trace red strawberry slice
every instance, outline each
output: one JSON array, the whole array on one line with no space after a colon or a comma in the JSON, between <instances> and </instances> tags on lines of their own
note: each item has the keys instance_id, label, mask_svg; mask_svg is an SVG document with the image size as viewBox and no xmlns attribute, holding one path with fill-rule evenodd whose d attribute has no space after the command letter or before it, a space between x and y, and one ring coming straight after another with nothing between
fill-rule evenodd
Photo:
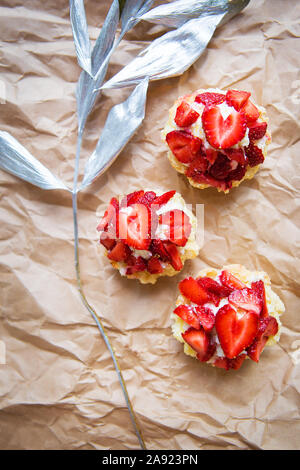
<instances>
[{"instance_id":1,"label":"red strawberry slice","mask_svg":"<svg viewBox=\"0 0 300 470\"><path fill-rule=\"evenodd\" d=\"M204 104L205 106L216 105L221 103L225 101L226 95L224 94L210 92L207 92L199 94L194 98L196 102Z\"/></svg>"},{"instance_id":2,"label":"red strawberry slice","mask_svg":"<svg viewBox=\"0 0 300 470\"><path fill-rule=\"evenodd\" d=\"M242 316L238 316L236 311L228 305L224 305L217 313L215 320L215 328L220 341L220 343L226 357L232 359L237 356L253 342L258 330L258 316L253 312L245 312Z\"/></svg>"},{"instance_id":3,"label":"red strawberry slice","mask_svg":"<svg viewBox=\"0 0 300 470\"><path fill-rule=\"evenodd\" d=\"M212 355L214 353L215 345L211 344L210 338L208 334L203 329L197 330L193 328L190 328L182 334L184 341L190 345L197 353L197 359L202 362L206 362Z\"/></svg>"},{"instance_id":4,"label":"red strawberry slice","mask_svg":"<svg viewBox=\"0 0 300 470\"><path fill-rule=\"evenodd\" d=\"M202 122L206 137L211 146L218 149L225 149L231 147L239 142L244 137L246 130L246 119L244 114L233 109L230 115L224 120L220 110L217 106L205 108L202 115Z\"/></svg>"},{"instance_id":5,"label":"red strawberry slice","mask_svg":"<svg viewBox=\"0 0 300 470\"><path fill-rule=\"evenodd\" d=\"M240 354L240 355L233 359L229 359L226 357L217 357L214 363L214 367L222 368L226 370L232 369L237 370L239 369L246 358L248 356L245 354Z\"/></svg>"},{"instance_id":6,"label":"red strawberry slice","mask_svg":"<svg viewBox=\"0 0 300 470\"><path fill-rule=\"evenodd\" d=\"M209 295L199 284L196 279L192 278L193 277L188 277L180 282L179 285L179 289L182 294L183 295L188 299L194 303L200 305L204 304L210 300Z\"/></svg>"},{"instance_id":7,"label":"red strawberry slice","mask_svg":"<svg viewBox=\"0 0 300 470\"><path fill-rule=\"evenodd\" d=\"M207 307L197 306L195 309L196 314L201 325L204 329L205 331L210 332L214 326L215 322L215 317L211 309Z\"/></svg>"},{"instance_id":8,"label":"red strawberry slice","mask_svg":"<svg viewBox=\"0 0 300 470\"><path fill-rule=\"evenodd\" d=\"M136 203L126 208L121 208L119 214L119 238L126 240L126 243L130 246L137 249L143 250L143 249L147 250L149 247L151 241L149 237L150 226L150 213L147 207L143 204Z\"/></svg>"},{"instance_id":9,"label":"red strawberry slice","mask_svg":"<svg viewBox=\"0 0 300 470\"><path fill-rule=\"evenodd\" d=\"M160 223L169 227L165 234L168 239L172 242L179 246L185 246L190 235L191 231L191 224L189 218L185 212L177 209L163 213L160 217Z\"/></svg>"},{"instance_id":10,"label":"red strawberry slice","mask_svg":"<svg viewBox=\"0 0 300 470\"><path fill-rule=\"evenodd\" d=\"M163 268L158 258L159 257L153 256L148 260L147 267L148 271L152 274L158 274L163 272Z\"/></svg>"},{"instance_id":11,"label":"red strawberry slice","mask_svg":"<svg viewBox=\"0 0 300 470\"><path fill-rule=\"evenodd\" d=\"M157 206L157 209L168 202L175 194L176 192L175 190L171 190L155 198L152 204L153 206Z\"/></svg>"},{"instance_id":12,"label":"red strawberry slice","mask_svg":"<svg viewBox=\"0 0 300 470\"><path fill-rule=\"evenodd\" d=\"M104 215L99 224L97 227L97 231L107 230L109 224L111 223L114 225L116 224L117 214L119 209L119 205L118 200L114 197L113 197L110 202L108 207L104 214Z\"/></svg>"},{"instance_id":13,"label":"red strawberry slice","mask_svg":"<svg viewBox=\"0 0 300 470\"><path fill-rule=\"evenodd\" d=\"M262 304L261 317L264 318L269 316L266 299L264 283L262 280L258 280L260 281L252 282L251 287L252 290L257 294L260 299Z\"/></svg>"},{"instance_id":14,"label":"red strawberry slice","mask_svg":"<svg viewBox=\"0 0 300 470\"><path fill-rule=\"evenodd\" d=\"M147 206L148 207L150 207L153 202L156 198L156 196L155 192L151 191L147 191L138 198L136 202L140 204L143 204Z\"/></svg>"},{"instance_id":15,"label":"red strawberry slice","mask_svg":"<svg viewBox=\"0 0 300 470\"><path fill-rule=\"evenodd\" d=\"M127 260L131 254L131 251L129 247L122 241L118 241L114 247L108 254L108 258L114 261L127 261Z\"/></svg>"},{"instance_id":16,"label":"red strawberry slice","mask_svg":"<svg viewBox=\"0 0 300 470\"><path fill-rule=\"evenodd\" d=\"M147 268L147 262L141 257L140 256L136 258L137 257L132 256L131 258L134 258L134 262L131 261L130 265L126 270L126 275L130 275L135 273L138 272L145 271Z\"/></svg>"},{"instance_id":17,"label":"red strawberry slice","mask_svg":"<svg viewBox=\"0 0 300 470\"><path fill-rule=\"evenodd\" d=\"M167 251L163 242L159 239L153 239L151 243L150 250L154 255L158 255L161 259L163 261L170 261L170 256Z\"/></svg>"},{"instance_id":18,"label":"red strawberry slice","mask_svg":"<svg viewBox=\"0 0 300 470\"><path fill-rule=\"evenodd\" d=\"M177 315L184 321L191 326L197 330L200 330L201 327L199 319L195 311L194 307L188 305L184 305L182 304L175 308L174 313Z\"/></svg>"},{"instance_id":19,"label":"red strawberry slice","mask_svg":"<svg viewBox=\"0 0 300 470\"><path fill-rule=\"evenodd\" d=\"M258 140L262 138L266 134L267 124L266 122L255 122L249 124L249 137L250 141L253 140Z\"/></svg>"},{"instance_id":20,"label":"red strawberry slice","mask_svg":"<svg viewBox=\"0 0 300 470\"><path fill-rule=\"evenodd\" d=\"M263 336L267 336L267 337L276 335L279 327L276 318L272 316L267 316L269 317L260 318L259 322L259 326L257 335L257 339Z\"/></svg>"},{"instance_id":21,"label":"red strawberry slice","mask_svg":"<svg viewBox=\"0 0 300 470\"><path fill-rule=\"evenodd\" d=\"M189 165L186 171L187 176L193 176L194 174L203 173L206 171L209 165L208 161L206 158L199 154Z\"/></svg>"},{"instance_id":22,"label":"red strawberry slice","mask_svg":"<svg viewBox=\"0 0 300 470\"><path fill-rule=\"evenodd\" d=\"M177 109L175 118L174 119L176 124L180 127L186 127L190 126L198 119L199 115L199 113L194 110L186 101L182 101L180 105L179 105Z\"/></svg>"},{"instance_id":23,"label":"red strawberry slice","mask_svg":"<svg viewBox=\"0 0 300 470\"><path fill-rule=\"evenodd\" d=\"M246 166L241 166L243 165L238 164L238 166L233 170L229 172L227 179L231 181L235 180L239 181L245 176L246 172Z\"/></svg>"},{"instance_id":24,"label":"red strawberry slice","mask_svg":"<svg viewBox=\"0 0 300 470\"><path fill-rule=\"evenodd\" d=\"M248 99L248 100L244 106L241 109L245 116L247 121L247 125L249 125L250 124L258 119L260 114L259 111L255 105Z\"/></svg>"},{"instance_id":25,"label":"red strawberry slice","mask_svg":"<svg viewBox=\"0 0 300 470\"><path fill-rule=\"evenodd\" d=\"M240 369L240 368L247 356L247 354L241 354L236 357L237 358L232 359L229 359L229 368L232 369L236 370Z\"/></svg>"},{"instance_id":26,"label":"red strawberry slice","mask_svg":"<svg viewBox=\"0 0 300 470\"><path fill-rule=\"evenodd\" d=\"M247 288L234 291L230 294L228 298L230 304L241 309L253 312L259 316L262 308L262 301L258 294L254 290Z\"/></svg>"},{"instance_id":27,"label":"red strawberry slice","mask_svg":"<svg viewBox=\"0 0 300 470\"><path fill-rule=\"evenodd\" d=\"M244 148L250 167L253 167L264 162L264 156L262 150L255 145L254 145L252 141L251 140L249 146Z\"/></svg>"},{"instance_id":28,"label":"red strawberry slice","mask_svg":"<svg viewBox=\"0 0 300 470\"><path fill-rule=\"evenodd\" d=\"M215 162L211 167L209 171L212 177L218 180L222 180L226 179L232 168L231 167L231 163L229 159L223 154L219 152L218 151L218 156Z\"/></svg>"},{"instance_id":29,"label":"red strawberry slice","mask_svg":"<svg viewBox=\"0 0 300 470\"><path fill-rule=\"evenodd\" d=\"M221 283L225 286L232 290L234 290L243 289L247 287L246 284L245 284L228 271L227 270L223 270L221 273L220 278Z\"/></svg>"},{"instance_id":30,"label":"red strawberry slice","mask_svg":"<svg viewBox=\"0 0 300 470\"><path fill-rule=\"evenodd\" d=\"M182 269L183 265L181 260L180 255L177 248L173 243L169 242L163 242L165 248L167 252L172 266L176 271L180 271Z\"/></svg>"},{"instance_id":31,"label":"red strawberry slice","mask_svg":"<svg viewBox=\"0 0 300 470\"><path fill-rule=\"evenodd\" d=\"M108 251L112 250L116 243L116 240L110 236L110 234L106 232L102 232L100 238L100 242Z\"/></svg>"},{"instance_id":32,"label":"red strawberry slice","mask_svg":"<svg viewBox=\"0 0 300 470\"><path fill-rule=\"evenodd\" d=\"M205 155L207 160L208 160L210 164L214 164L215 160L216 161L218 154L219 153L215 150L211 149L206 149L206 155Z\"/></svg>"},{"instance_id":33,"label":"red strawberry slice","mask_svg":"<svg viewBox=\"0 0 300 470\"><path fill-rule=\"evenodd\" d=\"M226 149L225 152L227 157L231 160L237 161L239 164L244 165L247 163L247 159L243 150L244 149Z\"/></svg>"},{"instance_id":34,"label":"red strawberry slice","mask_svg":"<svg viewBox=\"0 0 300 470\"><path fill-rule=\"evenodd\" d=\"M233 106L236 110L237 111L239 111L248 100L251 94L251 93L243 91L235 90L228 90L226 94L226 101L229 106Z\"/></svg>"},{"instance_id":35,"label":"red strawberry slice","mask_svg":"<svg viewBox=\"0 0 300 470\"><path fill-rule=\"evenodd\" d=\"M122 207L126 207L130 205L135 204L142 195L143 197L144 191L142 190L137 190L139 191L135 191L129 194L122 199L120 206Z\"/></svg>"},{"instance_id":36,"label":"red strawberry slice","mask_svg":"<svg viewBox=\"0 0 300 470\"><path fill-rule=\"evenodd\" d=\"M258 363L260 355L263 350L270 335L275 336L278 331L278 324L275 318L270 316L260 320L259 325L257 336L251 345L247 349L247 355L254 361Z\"/></svg>"},{"instance_id":37,"label":"red strawberry slice","mask_svg":"<svg viewBox=\"0 0 300 470\"><path fill-rule=\"evenodd\" d=\"M224 357L217 357L214 362L213 365L218 368L224 368L222 369L228 370L230 369L230 365L229 361L230 361L228 358Z\"/></svg>"},{"instance_id":38,"label":"red strawberry slice","mask_svg":"<svg viewBox=\"0 0 300 470\"><path fill-rule=\"evenodd\" d=\"M227 191L226 190L231 188L233 184L227 181L218 180L207 174L204 174L201 172L194 171L191 175L188 171L186 171L186 175L192 178L195 182L209 185L213 187L216 187L223 191Z\"/></svg>"},{"instance_id":39,"label":"red strawberry slice","mask_svg":"<svg viewBox=\"0 0 300 470\"><path fill-rule=\"evenodd\" d=\"M192 136L191 134L185 131L176 130L172 131L166 135L166 140L170 149L178 160L183 163L187 163L192 161L201 149L202 141L200 138Z\"/></svg>"},{"instance_id":40,"label":"red strawberry slice","mask_svg":"<svg viewBox=\"0 0 300 470\"><path fill-rule=\"evenodd\" d=\"M216 281L213 279L209 277L202 277L197 279L197 281L201 287L203 287L209 294L213 294L220 298L228 297L231 292L231 289L225 286L221 285Z\"/></svg>"}]
</instances>

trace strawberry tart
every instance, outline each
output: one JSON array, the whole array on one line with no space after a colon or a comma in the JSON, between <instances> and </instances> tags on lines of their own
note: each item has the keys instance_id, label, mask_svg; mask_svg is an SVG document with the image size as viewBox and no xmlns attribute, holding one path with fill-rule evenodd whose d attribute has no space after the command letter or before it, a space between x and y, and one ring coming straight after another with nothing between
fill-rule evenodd
<instances>
[{"instance_id":1,"label":"strawberry tart","mask_svg":"<svg viewBox=\"0 0 300 470\"><path fill-rule=\"evenodd\" d=\"M173 321L172 328L173 334L176 339L184 344L184 352L200 361L225 370L240 368L246 358L258 362L265 346L273 345L279 340L281 323L279 317L285 310L284 305L278 296L272 291L270 280L267 274L263 272L252 272L239 265L225 266L222 270L208 269L201 271L196 279L190 276L179 283L180 294L176 303L176 307L172 316Z\"/></svg>"},{"instance_id":2,"label":"strawberry tart","mask_svg":"<svg viewBox=\"0 0 300 470\"><path fill-rule=\"evenodd\" d=\"M180 194L175 191L169 191L159 195L152 191L138 190L119 199L113 197L97 228L100 233L100 243L106 248L106 255L113 266L124 276L131 279L139 279L141 283L155 283L159 276L172 276L178 273L183 267L185 260L195 258L200 250L196 240L196 231L197 225L196 218L188 208Z\"/></svg>"},{"instance_id":3,"label":"strawberry tart","mask_svg":"<svg viewBox=\"0 0 300 470\"><path fill-rule=\"evenodd\" d=\"M180 97L169 111L169 119L162 133L163 140L168 144L168 157L172 165L178 172L186 175L191 185L197 188L202 189L209 187L216 187L218 191L228 193L231 188L238 186L244 179L252 179L267 155L267 146L270 142L271 138L268 128L268 119L264 108L253 103L249 92L236 90L223 91L219 89L210 89L206 90L198 90L191 94Z\"/></svg>"}]
</instances>

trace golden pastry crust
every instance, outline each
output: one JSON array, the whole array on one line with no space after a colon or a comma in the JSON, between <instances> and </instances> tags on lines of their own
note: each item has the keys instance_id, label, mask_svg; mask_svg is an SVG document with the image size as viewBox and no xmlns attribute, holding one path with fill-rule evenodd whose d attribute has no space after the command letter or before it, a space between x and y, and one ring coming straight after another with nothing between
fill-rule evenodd
<instances>
[{"instance_id":1,"label":"golden pastry crust","mask_svg":"<svg viewBox=\"0 0 300 470\"><path fill-rule=\"evenodd\" d=\"M177 99L169 111L169 118L161 134L164 142L166 141L166 135L173 130L179 129L174 120L177 108L183 100L191 103L194 102L196 95L209 91L220 93L226 93L222 90L218 89L208 89L210 90L200 89L188 95L185 95ZM172 152L168 150L167 156L173 168L178 172L184 175L187 167L187 166L179 161ZM261 164L254 167L248 167L244 176L240 181L236 180L232 181L232 188L237 187L245 180L252 179L260 168ZM261 149L265 159L267 156L268 145L271 143L271 135L268 128L266 135L265 142ZM204 189L212 187L212 186L208 184L198 183L191 178L187 176L190 185L198 189ZM255 104L260 113L259 119L263 122L268 123L269 120L265 108ZM197 136L203 139L205 136L204 131L197 126ZM215 188L220 192L229 193L230 189L224 191L219 188Z\"/></svg>"},{"instance_id":2,"label":"golden pastry crust","mask_svg":"<svg viewBox=\"0 0 300 470\"><path fill-rule=\"evenodd\" d=\"M202 277L207 276L215 279L222 270L226 270L233 274L237 278L243 282L249 287L251 287L251 282L261 279L264 283L265 287L266 298L269 315L273 316L277 320L279 328L277 334L274 336L270 336L265 346L271 346L275 344L279 341L281 330L281 325L280 316L285 310L285 306L279 297L271 288L271 282L268 274L262 271L250 271L240 264L234 264L232 265L228 265L219 270L211 268L205 268L198 273L196 277ZM184 353L192 357L196 358L197 352L186 343L182 337L182 333L190 327L179 316L172 313L171 317L173 321L172 326L172 332L175 339L184 344ZM187 304L192 303L181 294L180 294L176 301L176 306L183 304ZM206 363L213 366L216 355Z\"/></svg>"}]
</instances>

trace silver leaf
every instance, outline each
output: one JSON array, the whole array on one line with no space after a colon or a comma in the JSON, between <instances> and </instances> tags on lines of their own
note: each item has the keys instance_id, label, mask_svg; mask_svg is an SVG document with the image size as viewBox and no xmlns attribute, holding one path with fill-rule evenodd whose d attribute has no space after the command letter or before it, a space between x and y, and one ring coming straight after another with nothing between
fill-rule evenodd
<instances>
[{"instance_id":1,"label":"silver leaf","mask_svg":"<svg viewBox=\"0 0 300 470\"><path fill-rule=\"evenodd\" d=\"M250 0L234 0L230 1L226 0L178 0L173 2L161 5L144 14L140 19L152 22L159 22L159 23L173 28L177 28L183 25L187 21L194 18L208 16L223 13L228 13L226 20L240 11L247 6Z\"/></svg>"},{"instance_id":2,"label":"silver leaf","mask_svg":"<svg viewBox=\"0 0 300 470\"><path fill-rule=\"evenodd\" d=\"M126 0L122 13L121 18L121 22L122 28L121 35L123 36L125 32L129 31L130 29L134 27L143 15L149 10L153 3L153 0Z\"/></svg>"},{"instance_id":3,"label":"silver leaf","mask_svg":"<svg viewBox=\"0 0 300 470\"><path fill-rule=\"evenodd\" d=\"M92 53L92 68L94 79L85 72L83 71L80 76L76 92L79 132L82 132L87 118L92 109L97 97L97 93L93 92L95 88L99 88L102 84L105 77L114 42L119 19L119 4L118 0L114 0L111 6L94 46Z\"/></svg>"},{"instance_id":4,"label":"silver leaf","mask_svg":"<svg viewBox=\"0 0 300 470\"><path fill-rule=\"evenodd\" d=\"M92 75L91 58L91 52L90 43L83 0L70 0L70 17L73 34L74 41L77 57L78 62L82 69L86 71L90 75Z\"/></svg>"},{"instance_id":5,"label":"silver leaf","mask_svg":"<svg viewBox=\"0 0 300 470\"><path fill-rule=\"evenodd\" d=\"M88 186L95 178L101 174L110 166L143 121L145 113L145 106L148 83L148 79L146 78L139 83L125 102L115 105L110 111L100 138L94 151L85 165L84 177L80 189L81 190Z\"/></svg>"},{"instance_id":6,"label":"silver leaf","mask_svg":"<svg viewBox=\"0 0 300 470\"><path fill-rule=\"evenodd\" d=\"M171 31L165 34L154 41L134 59L118 73L103 85L102 89L123 87L136 84L141 80L148 76L151 80L156 80L178 75L184 72L202 53L212 36L216 27L221 21L225 15L225 12L217 15L189 20L176 30Z\"/></svg>"},{"instance_id":7,"label":"silver leaf","mask_svg":"<svg viewBox=\"0 0 300 470\"><path fill-rule=\"evenodd\" d=\"M13 137L8 133L0 130L0 168L34 185L46 190L55 189L59 189L70 190L58 179L42 164L35 158Z\"/></svg>"}]
</instances>

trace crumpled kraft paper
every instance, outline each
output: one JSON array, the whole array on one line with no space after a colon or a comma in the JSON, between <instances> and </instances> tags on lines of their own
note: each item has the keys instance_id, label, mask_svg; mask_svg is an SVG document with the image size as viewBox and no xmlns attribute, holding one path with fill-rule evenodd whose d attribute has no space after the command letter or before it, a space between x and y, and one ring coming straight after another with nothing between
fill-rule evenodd
<instances>
[{"instance_id":1,"label":"crumpled kraft paper","mask_svg":"<svg viewBox=\"0 0 300 470\"><path fill-rule=\"evenodd\" d=\"M148 449L299 449L300 331L299 300L299 143L300 97L299 2L256 0L226 25L218 29L204 54L183 76L151 83L149 87L145 122L108 171L79 196L79 225L81 273L86 296L102 318L119 360L133 405ZM6 364L0 364L0 449L135 449L138 445L110 356L92 319L80 301L75 282L71 196L63 191L43 191L0 171L1 185L0 225L1 239L1 310L0 339L6 350ZM75 88L80 71L77 64L70 23L68 2L47 2L2 0L0 9L1 69L2 92L0 110L0 128L9 132L43 163L68 185L72 184L76 141ZM280 344L265 350L258 365L248 360L238 372L216 370L184 355L181 346L171 335L170 316L177 294L177 282L209 265L217 268L230 263L240 263L251 269L265 270L271 277L273 287L286 305ZM212 189L201 191L189 187L185 179L172 169L166 157L166 148L159 138L169 109L176 97L202 87L239 88L251 91L255 100L267 108L273 139L267 159L257 176L225 196ZM144 286L135 281L124 279L111 267L98 244L95 228L100 214L112 196L145 187L180 191L188 203L205 205L205 242L198 258L186 264L183 272L174 278L160 279L155 286ZM113 56L108 72L108 78L114 74L152 40L165 30L163 26L141 22L127 35ZM87 158L94 149L110 106L127 97L128 89L104 91L88 121L80 166L81 175ZM95 39L109 7L109 2L85 1L91 38Z\"/></svg>"}]
</instances>

